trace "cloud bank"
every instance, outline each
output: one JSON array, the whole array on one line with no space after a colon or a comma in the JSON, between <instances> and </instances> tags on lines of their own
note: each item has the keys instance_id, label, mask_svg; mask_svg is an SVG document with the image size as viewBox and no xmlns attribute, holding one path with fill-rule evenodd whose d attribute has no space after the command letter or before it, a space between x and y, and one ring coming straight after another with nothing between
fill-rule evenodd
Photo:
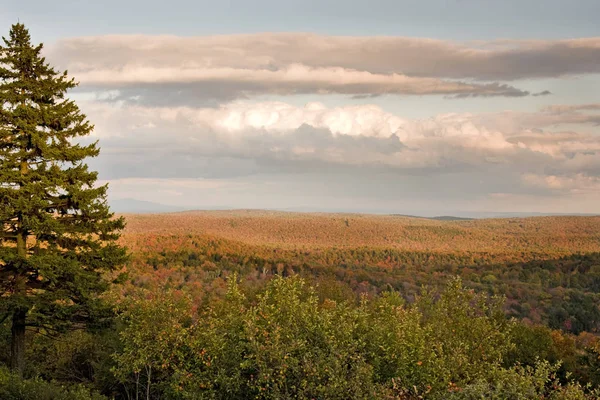
<instances>
[{"instance_id":1,"label":"cloud bank","mask_svg":"<svg viewBox=\"0 0 600 400\"><path fill-rule=\"evenodd\" d=\"M600 37L564 40L505 40L460 43L451 41L396 37L345 37L295 33L265 33L261 34L194 37L154 36L110 36L64 39L45 49L49 61L81 81L78 102L96 125L95 137L101 139L102 153L94 165L122 196L171 203L164 198L215 205L232 198L243 207L277 207L305 200L314 204L384 204L391 209L402 204L454 205L475 208L474 204L505 205L509 212L516 203L555 212L597 210L600 197L600 104L547 104L575 97L563 84L551 87L553 94L534 79L568 78L600 73ZM354 104L382 95L435 95L448 98L529 97L529 105L540 104L539 111L451 112L418 120L393 109L391 99L385 110L373 104ZM344 105L341 97L322 97L331 94L352 96L354 105ZM318 100L298 107L299 94ZM511 104L502 98L493 104ZM462 100L461 107L474 103ZM377 99L383 105L389 99Z\"/></svg>"},{"instance_id":2,"label":"cloud bank","mask_svg":"<svg viewBox=\"0 0 600 400\"><path fill-rule=\"evenodd\" d=\"M177 93L188 98L200 97L225 101L263 94L314 94L336 93L357 96L370 96L386 94L439 94L459 97L522 96L551 94L546 90L531 94L506 82L522 79L547 78L600 73L600 38L542 41L499 41L460 43L440 40L396 37L359 37L327 36L299 33L265 33L261 34L194 37L157 36L107 36L64 39L49 47L47 53L50 60L71 73L87 87L120 88L127 99Z\"/></svg>"},{"instance_id":3,"label":"cloud bank","mask_svg":"<svg viewBox=\"0 0 600 400\"><path fill-rule=\"evenodd\" d=\"M368 71L374 74L402 73L407 75L446 78L488 80L511 80L540 77L556 77L578 74L600 73L600 37L562 40L504 40L461 43L433 39L398 37L368 37L326 36L304 33L265 33L259 34L194 37L159 36L108 36L75 38L61 40L50 50L53 57L77 68L116 68L136 64L160 67L205 68L224 68L262 70L279 70L296 63L311 68L326 68L334 66L349 70Z\"/></svg>"},{"instance_id":4,"label":"cloud bank","mask_svg":"<svg viewBox=\"0 0 600 400\"><path fill-rule=\"evenodd\" d=\"M600 136L568 129L574 122L593 124L599 113L586 114L587 119L582 118L578 108L551 107L534 113L510 112L482 114L444 114L421 120L410 119L387 112L374 105L347 106L329 108L320 103L312 103L299 107L282 102L232 102L216 108L124 106L114 103L86 103L83 108L97 124L95 135L102 139L104 161L111 166L103 168L113 178L236 178L263 174L278 175L337 171L352 175L354 171L378 171L400 176L428 176L477 171L491 175L498 171L510 181L514 190L547 194L597 191L600 177ZM585 109L596 110L590 104Z\"/></svg>"}]
</instances>

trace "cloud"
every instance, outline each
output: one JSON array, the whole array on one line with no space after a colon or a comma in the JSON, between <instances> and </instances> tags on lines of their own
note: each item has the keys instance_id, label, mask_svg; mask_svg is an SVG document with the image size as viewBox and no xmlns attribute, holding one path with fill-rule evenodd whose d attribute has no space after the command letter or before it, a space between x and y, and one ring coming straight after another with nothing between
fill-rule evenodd
<instances>
[{"instance_id":1,"label":"cloud","mask_svg":"<svg viewBox=\"0 0 600 400\"><path fill-rule=\"evenodd\" d=\"M578 173L571 176L543 175L527 174L523 176L523 181L527 184L549 190L554 191L573 193L600 193L600 176L589 176L582 173Z\"/></svg>"},{"instance_id":2,"label":"cloud","mask_svg":"<svg viewBox=\"0 0 600 400\"><path fill-rule=\"evenodd\" d=\"M368 104L339 107L330 107L314 102L301 107L278 101L249 102L236 101L216 107L152 107L92 100L80 101L82 109L96 125L93 140L99 139L102 150L99 158L91 161L91 167L100 171L102 179L111 181L113 195L183 205L254 207L280 207L299 204L300 199L311 205L327 204L385 204L388 211L401 204L430 204L440 210L453 205L484 201L504 207L519 199L528 204L564 196L578 197L569 204L582 204L589 212L600 199L600 135L579 130L581 124L571 124L579 113L596 114L595 107L588 105L569 108L551 107L533 113L511 112L477 114L447 113L424 119L411 119ZM547 210L561 211L561 201L548 200ZM592 120L586 120L587 126L594 126ZM502 199L492 193L504 193Z\"/></svg>"},{"instance_id":3,"label":"cloud","mask_svg":"<svg viewBox=\"0 0 600 400\"><path fill-rule=\"evenodd\" d=\"M523 80L569 77L600 73L600 37L564 40L511 40L470 42L394 37L348 37L293 33L265 33L261 34L194 37L156 36L109 36L63 39L45 49L48 60L83 83L75 97L96 127L94 140L100 138L101 156L90 163L121 197L146 198L160 203L167 198L182 204L194 204L275 207L305 200L314 204L385 204L388 209L411 202L426 207L446 207L483 201L510 209L517 203L540 207L541 198L548 210L561 211L567 197L573 211L598 210L600 169L600 104L551 105L534 112L449 113L418 120L368 104L334 107L315 102L300 106L287 103L285 96L299 94L340 94L364 100L386 95L436 95L447 98L536 96L535 103L548 104L552 93L538 82L528 82L531 92L519 87ZM550 88L558 96L565 91L559 85ZM493 104L508 104L504 99Z\"/></svg>"},{"instance_id":4,"label":"cloud","mask_svg":"<svg viewBox=\"0 0 600 400\"><path fill-rule=\"evenodd\" d=\"M505 111L501 112L480 114L473 117L480 123L494 126L504 132L511 132L520 129L536 129L586 125L592 127L600 126L600 103L598 104L566 105L552 105L544 107L538 112Z\"/></svg>"},{"instance_id":5,"label":"cloud","mask_svg":"<svg viewBox=\"0 0 600 400\"><path fill-rule=\"evenodd\" d=\"M548 96L552 94L553 93L548 90L545 90L540 92L534 93L531 95L535 97L544 96Z\"/></svg>"},{"instance_id":6,"label":"cloud","mask_svg":"<svg viewBox=\"0 0 600 400\"><path fill-rule=\"evenodd\" d=\"M151 177L182 176L195 178L298 171L313 171L325 168L368 168L414 174L428 174L503 166L521 174L600 174L600 139L599 135L563 130L544 130L549 124L571 123L574 117L568 112L549 115L547 111L533 113L465 114L448 113L421 120L409 119L385 111L374 105L327 107L320 103L309 103L303 107L273 101L269 102L232 102L216 108L174 107L148 107L98 102L82 103L84 110L96 124L95 136L101 139L104 160L111 159L108 169L117 177L130 175Z\"/></svg>"},{"instance_id":7,"label":"cloud","mask_svg":"<svg viewBox=\"0 0 600 400\"><path fill-rule=\"evenodd\" d=\"M213 88L218 84L220 93L205 93L212 97L224 96L231 98L268 93L282 95L314 93L323 94L333 93L354 95L411 94L417 95L428 94L453 94L459 97L484 97L499 96L518 97L525 96L530 93L505 84L491 83L487 84L446 81L437 78L413 77L395 73L389 74L376 74L366 71L353 70L337 67L316 68L297 64L292 64L284 68L276 70L262 69L242 69L227 67L215 68L128 66L111 69L98 69L75 73L76 78L88 86L125 87L152 85L166 85L193 84L194 87L180 87L178 91L194 89L201 91L207 89L206 84Z\"/></svg>"},{"instance_id":8,"label":"cloud","mask_svg":"<svg viewBox=\"0 0 600 400\"><path fill-rule=\"evenodd\" d=\"M583 111L600 111L600 103L595 104L586 104L564 105L551 105L546 107L542 109L542 111L553 114L565 114L578 112Z\"/></svg>"},{"instance_id":9,"label":"cloud","mask_svg":"<svg viewBox=\"0 0 600 400\"><path fill-rule=\"evenodd\" d=\"M191 37L130 35L126 36L106 36L63 39L48 48L47 54L50 61L68 70L87 88L120 89L121 95L116 100L135 100L159 105L166 95L171 103L209 105L262 94L337 93L363 98L387 94L439 94L457 98L500 96L515 97L531 95L546 96L551 94L547 89L532 94L505 82L523 79L558 77L600 73L600 38L534 41L498 41L461 43L449 41L417 38L328 36L303 33L264 33L260 34Z\"/></svg>"},{"instance_id":10,"label":"cloud","mask_svg":"<svg viewBox=\"0 0 600 400\"><path fill-rule=\"evenodd\" d=\"M305 33L263 33L259 34L207 36L199 37L149 36L144 35L85 37L60 40L52 49L51 54L57 61L66 63L81 71L98 68L102 69L134 65L163 67L270 70L277 71L297 63L310 68L326 68L334 66L350 70L368 71L374 74L402 73L411 76L488 80L509 80L595 73L600 73L600 37L562 40L510 40L460 43L451 41L419 38L374 36L370 37L328 36Z\"/></svg>"}]
</instances>

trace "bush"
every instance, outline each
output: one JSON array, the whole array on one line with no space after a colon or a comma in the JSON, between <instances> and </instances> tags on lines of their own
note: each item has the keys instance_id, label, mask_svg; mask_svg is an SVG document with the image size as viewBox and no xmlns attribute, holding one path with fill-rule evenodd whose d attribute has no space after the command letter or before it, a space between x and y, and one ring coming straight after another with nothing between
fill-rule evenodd
<instances>
[{"instance_id":1,"label":"bush","mask_svg":"<svg viewBox=\"0 0 600 400\"><path fill-rule=\"evenodd\" d=\"M459 279L452 279L439 295L425 292L409 305L394 291L370 299L364 295L360 302L324 300L298 276L288 278L275 277L257 297L249 300L238 287L235 277L230 279L226 298L213 302L195 318L189 319L196 308L178 293L164 293L130 303L128 311L121 316L125 328L121 334L124 350L117 356L118 366L115 372L130 389L146 398L199 399L452 399L586 399L584 388L567 383L564 387L555 377L559 364L533 361L534 367L503 364L510 354L514 359L513 332L516 322L504 317L501 299L488 297L463 287Z\"/></svg>"},{"instance_id":2,"label":"bush","mask_svg":"<svg viewBox=\"0 0 600 400\"><path fill-rule=\"evenodd\" d=\"M106 397L93 392L89 389L81 385L75 385L67 387L43 381L39 379L22 379L11 373L5 368L0 368L0 399L5 400L106 400Z\"/></svg>"},{"instance_id":3,"label":"bush","mask_svg":"<svg viewBox=\"0 0 600 400\"><path fill-rule=\"evenodd\" d=\"M535 367L527 366L517 366L511 369L497 369L489 380L479 380L461 389L457 389L452 394L441 397L439 399L458 400L477 400L481 399L498 400L512 399L533 400L545 399L554 400L590 400L597 399L600 393L596 391L587 393L579 384L569 383L563 386L559 381L556 374L560 366L559 364L552 365L546 361L541 361L536 363Z\"/></svg>"}]
</instances>

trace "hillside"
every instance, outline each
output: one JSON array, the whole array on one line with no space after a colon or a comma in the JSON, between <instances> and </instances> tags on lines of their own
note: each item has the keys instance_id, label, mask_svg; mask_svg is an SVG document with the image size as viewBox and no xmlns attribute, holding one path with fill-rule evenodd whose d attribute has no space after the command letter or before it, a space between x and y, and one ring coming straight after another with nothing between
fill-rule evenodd
<instances>
[{"instance_id":1,"label":"hillside","mask_svg":"<svg viewBox=\"0 0 600 400\"><path fill-rule=\"evenodd\" d=\"M160 288L164 285L188 292L197 298L224 293L226 277L233 272L238 273L247 287L261 287L274 276L300 275L319 286L323 297L337 296L341 299L361 293L374 295L390 288L399 291L409 302L425 286L438 287L457 274L470 287L490 294L507 296L506 312L510 315L574 332L600 330L600 217L543 217L475 220L439 220L398 216L250 211L207 211L160 214L126 215L127 227L121 240L133 253L132 263L128 267L134 286Z\"/></svg>"},{"instance_id":2,"label":"hillside","mask_svg":"<svg viewBox=\"0 0 600 400\"><path fill-rule=\"evenodd\" d=\"M125 240L142 235L206 235L253 245L265 245L289 248L370 247L412 251L490 252L494 253L517 252L567 254L582 252L600 252L600 217L541 217L473 220L440 220L394 216L355 214L300 213L243 210L239 211L202 211L159 214L125 214L128 223L125 233Z\"/></svg>"}]
</instances>

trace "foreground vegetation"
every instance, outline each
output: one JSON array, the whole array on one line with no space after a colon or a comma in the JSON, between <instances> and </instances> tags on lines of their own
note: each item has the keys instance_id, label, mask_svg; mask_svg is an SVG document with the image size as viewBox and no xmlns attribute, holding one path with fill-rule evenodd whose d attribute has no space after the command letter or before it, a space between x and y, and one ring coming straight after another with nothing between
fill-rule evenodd
<instances>
[{"instance_id":1,"label":"foreground vegetation","mask_svg":"<svg viewBox=\"0 0 600 400\"><path fill-rule=\"evenodd\" d=\"M24 381L4 371L2 398L40 398L37 393L53 393L51 398L147 398L151 399L240 398L379 398L416 399L597 398L600 385L600 345L597 337L598 323L600 252L556 251L555 247L491 248L484 251L429 251L355 245L294 246L289 243L272 243L252 231L265 229L262 224L246 225L244 234L236 237L235 227L248 223L247 213L219 213L231 231L226 238L201 233L201 229L178 232L178 223L170 234L168 226L153 230L166 215L126 217L130 223L120 242L130 249L131 256L125 267L105 277L116 282L100 300L114 312L77 331L28 330L29 347ZM573 218L445 222L401 219L399 226L434 226L442 238L458 224L465 224L456 244L496 224L531 226L510 240L528 242L534 231L569 226ZM304 224L292 224L294 214L284 214L287 232L291 236L303 236ZM584 234L556 235L555 244L575 242L594 243ZM311 215L320 226L339 223L339 216ZM184 215L190 225L204 224L205 214ZM1 354L9 354L10 325L2 325L5 349ZM377 232L377 217L359 216L374 224L372 231ZM421 239L436 248L436 235ZM597 223L594 219L581 218L582 225ZM378 232L370 239L376 243Z\"/></svg>"},{"instance_id":2,"label":"foreground vegetation","mask_svg":"<svg viewBox=\"0 0 600 400\"><path fill-rule=\"evenodd\" d=\"M409 305L397 292L387 291L375 296L362 295L357 301L338 301L319 297L317 288L310 287L301 277L274 277L261 291L245 294L233 274L228 280L225 296L207 303L198 304L182 291L140 289L117 302L118 317L112 326L94 330L70 332L52 340L42 335L34 335L29 375L38 379L22 381L3 372L0 377L1 398L39 398L38 393L54 393L51 398L101 398L99 392L110 398L233 399L257 398L268 399L346 399L350 398L439 399L521 398L526 399L593 399L600 395L592 387L598 383L600 347L598 341L590 336L586 352L576 348L572 337L544 327L527 325L505 316L501 298L487 296L464 287L459 278L450 279L440 292L424 290ZM55 384L42 383L40 377Z\"/></svg>"}]
</instances>

